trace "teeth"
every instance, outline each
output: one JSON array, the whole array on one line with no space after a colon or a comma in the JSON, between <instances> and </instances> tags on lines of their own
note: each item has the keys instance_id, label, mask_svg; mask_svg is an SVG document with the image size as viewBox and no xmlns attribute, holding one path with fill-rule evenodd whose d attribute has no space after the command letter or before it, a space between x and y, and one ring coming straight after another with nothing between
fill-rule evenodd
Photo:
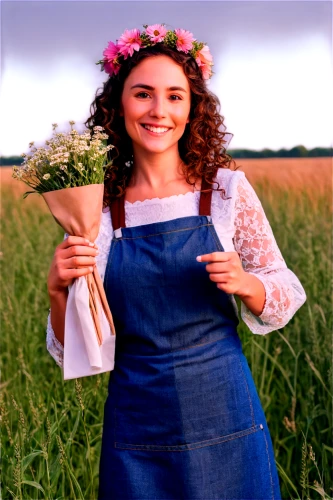
<instances>
[{"instance_id":1,"label":"teeth","mask_svg":"<svg viewBox=\"0 0 333 500\"><path fill-rule=\"evenodd\" d=\"M168 129L169 128L161 127L155 127L147 125L144 125L144 129L145 128L153 132L158 133L162 133L167 131Z\"/></svg>"}]
</instances>

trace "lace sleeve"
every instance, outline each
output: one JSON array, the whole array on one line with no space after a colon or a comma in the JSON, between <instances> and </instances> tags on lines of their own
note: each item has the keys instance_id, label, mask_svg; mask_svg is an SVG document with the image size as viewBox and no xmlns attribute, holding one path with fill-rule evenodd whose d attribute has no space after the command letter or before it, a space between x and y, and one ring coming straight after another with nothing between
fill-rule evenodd
<instances>
[{"instance_id":1,"label":"lace sleeve","mask_svg":"<svg viewBox=\"0 0 333 500\"><path fill-rule=\"evenodd\" d=\"M64 348L62 344L58 340L56 337L51 324L51 308L49 308L49 311L47 323L47 328L46 343L47 349L50 354L56 362L58 366L63 367L63 358Z\"/></svg>"},{"instance_id":2,"label":"lace sleeve","mask_svg":"<svg viewBox=\"0 0 333 500\"><path fill-rule=\"evenodd\" d=\"M278 247L271 228L263 209L260 201L253 188L245 176L244 172L239 171L237 177L238 181L236 199L234 209L234 222L235 226L234 245L236 250L240 257L244 270L260 279L265 288L266 296L263 310L260 316L256 316L241 302L241 317L253 333L260 334L266 334L274 330L284 327L306 300L306 294L298 278L287 266Z\"/></svg>"}]
</instances>

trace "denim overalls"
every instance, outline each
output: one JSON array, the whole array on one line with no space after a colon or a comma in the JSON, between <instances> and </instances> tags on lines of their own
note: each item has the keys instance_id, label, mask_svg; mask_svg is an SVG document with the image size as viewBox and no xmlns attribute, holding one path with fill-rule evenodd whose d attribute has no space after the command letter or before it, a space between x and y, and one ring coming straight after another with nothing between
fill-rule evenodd
<instances>
[{"instance_id":1,"label":"denim overalls","mask_svg":"<svg viewBox=\"0 0 333 500\"><path fill-rule=\"evenodd\" d=\"M104 287L116 327L116 349L114 370L110 372L109 391L104 410L104 423L100 464L99 500L180 500L281 499L272 443L265 417L237 331L238 317L231 295L219 290L209 278L205 263L196 262L197 255L218 251L224 251L213 225L210 210L212 190L201 192L199 215L132 227L125 227L124 195L111 203L111 213L114 232L104 279ZM204 182L202 191L210 187Z\"/></svg>"}]
</instances>

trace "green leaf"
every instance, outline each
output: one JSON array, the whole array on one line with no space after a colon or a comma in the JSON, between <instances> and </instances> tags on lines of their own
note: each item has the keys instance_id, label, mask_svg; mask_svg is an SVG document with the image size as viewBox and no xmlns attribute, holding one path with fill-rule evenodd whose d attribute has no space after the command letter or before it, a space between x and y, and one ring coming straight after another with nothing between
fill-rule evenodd
<instances>
[{"instance_id":1,"label":"green leaf","mask_svg":"<svg viewBox=\"0 0 333 500\"><path fill-rule=\"evenodd\" d=\"M26 471L25 470L35 457L43 454L43 452L42 450L38 450L38 451L33 452L22 459L22 472Z\"/></svg>"},{"instance_id":2,"label":"green leaf","mask_svg":"<svg viewBox=\"0 0 333 500\"><path fill-rule=\"evenodd\" d=\"M27 191L29 192L25 192L23 196L23 200L24 199L29 195L27 194L32 194L37 192L35 191Z\"/></svg>"},{"instance_id":3,"label":"green leaf","mask_svg":"<svg viewBox=\"0 0 333 500\"><path fill-rule=\"evenodd\" d=\"M296 487L290 479L282 467L278 462L276 462L277 468L281 477L285 482L285 484L289 484L289 486L293 489L297 496L297 499L300 500L300 496L299 495Z\"/></svg>"},{"instance_id":4,"label":"green leaf","mask_svg":"<svg viewBox=\"0 0 333 500\"><path fill-rule=\"evenodd\" d=\"M30 486L34 487L40 490L45 496L45 492L42 486L38 483L34 481L23 480L21 483L22 484L26 484Z\"/></svg>"}]
</instances>

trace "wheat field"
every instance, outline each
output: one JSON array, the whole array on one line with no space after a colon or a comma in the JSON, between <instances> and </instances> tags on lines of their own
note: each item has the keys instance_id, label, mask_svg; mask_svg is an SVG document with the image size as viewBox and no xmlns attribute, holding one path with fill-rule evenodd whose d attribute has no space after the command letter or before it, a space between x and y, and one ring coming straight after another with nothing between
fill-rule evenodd
<instances>
[{"instance_id":1,"label":"wheat field","mask_svg":"<svg viewBox=\"0 0 333 500\"><path fill-rule=\"evenodd\" d=\"M97 498L99 457L101 445L103 406L107 393L108 374L64 382L59 368L48 353L45 346L46 324L49 306L46 281L54 249L63 240L63 231L55 223L42 198L35 194L22 201L22 195L29 187L11 178L11 168L1 168L1 240L1 420L2 470L1 499L73 499L92 500ZM236 160L255 188L262 203L280 249L289 268L298 276L307 293L307 301L284 328L263 336L253 335L242 321L238 330L260 396L272 437L283 499L330 499L333 493L332 474L332 318L331 295L332 263L331 233L332 229L332 158L306 158L302 159Z\"/></svg>"}]
</instances>

